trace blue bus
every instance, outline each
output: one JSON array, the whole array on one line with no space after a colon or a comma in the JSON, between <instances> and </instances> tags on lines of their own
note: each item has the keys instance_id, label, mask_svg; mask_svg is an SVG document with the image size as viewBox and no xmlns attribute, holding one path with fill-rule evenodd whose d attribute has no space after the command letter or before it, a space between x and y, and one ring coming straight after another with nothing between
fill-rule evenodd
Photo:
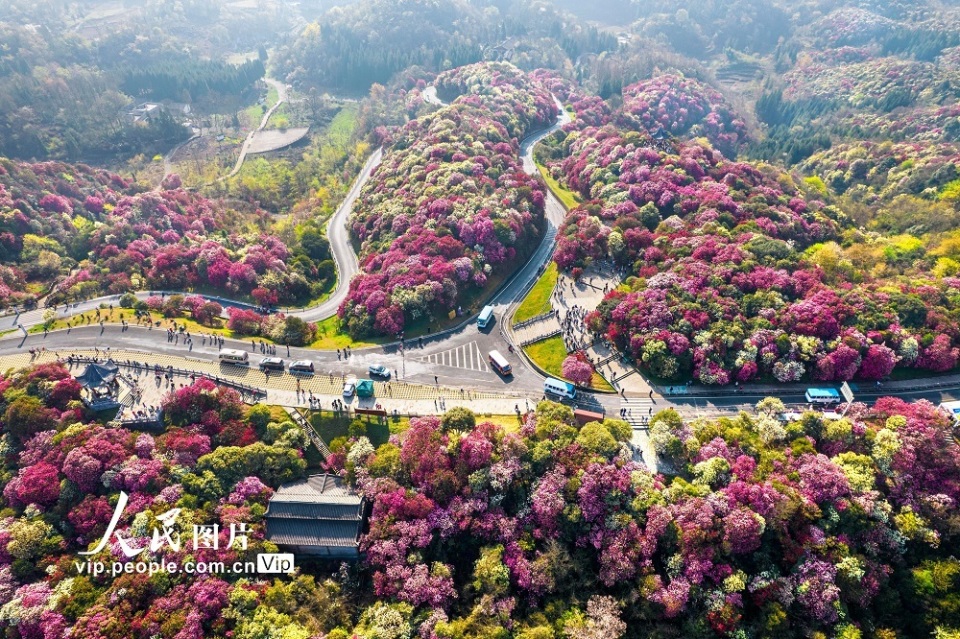
<instances>
[{"instance_id":1,"label":"blue bus","mask_svg":"<svg viewBox=\"0 0 960 639\"><path fill-rule=\"evenodd\" d=\"M842 398L839 392L833 388L819 388L811 387L806 390L805 396L807 403L816 404L832 405L841 403Z\"/></svg>"},{"instance_id":2,"label":"blue bus","mask_svg":"<svg viewBox=\"0 0 960 639\"><path fill-rule=\"evenodd\" d=\"M575 386L573 384L551 377L544 380L544 394L551 395L567 399L575 399L577 394Z\"/></svg>"},{"instance_id":3,"label":"blue bus","mask_svg":"<svg viewBox=\"0 0 960 639\"><path fill-rule=\"evenodd\" d=\"M477 326L481 329L486 328L489 323L493 320L494 316L494 306L488 305L483 308L478 317L477 322Z\"/></svg>"}]
</instances>

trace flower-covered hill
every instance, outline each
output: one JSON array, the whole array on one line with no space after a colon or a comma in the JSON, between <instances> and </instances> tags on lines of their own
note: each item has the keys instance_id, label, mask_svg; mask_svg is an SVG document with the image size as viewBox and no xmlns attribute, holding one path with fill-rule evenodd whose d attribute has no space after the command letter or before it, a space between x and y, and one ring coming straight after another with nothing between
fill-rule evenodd
<instances>
[{"instance_id":1,"label":"flower-covered hill","mask_svg":"<svg viewBox=\"0 0 960 639\"><path fill-rule=\"evenodd\" d=\"M943 195L944 188L959 177L960 145L953 143L935 143L928 141L879 142L865 140L835 145L828 150L817 152L798 166L801 171L819 177L832 192L839 195L846 195L855 201L876 207L901 195L912 195L934 200Z\"/></svg>"},{"instance_id":2,"label":"flower-covered hill","mask_svg":"<svg viewBox=\"0 0 960 639\"><path fill-rule=\"evenodd\" d=\"M310 576L262 580L257 575L172 573L99 575L79 572L75 565L85 560L130 563L117 537L89 558L77 554L97 549L123 492L129 497L115 531L132 550L148 547L161 515L178 508L169 544L163 540L155 554L149 549L136 560L177 563L255 561L257 553L277 551L265 538L263 516L273 488L304 475L306 435L292 422L274 419L268 407L245 408L236 393L203 380L170 394L164 402L166 425L162 432L149 434L108 427L88 417L78 399L79 387L67 370L55 363L3 374L0 384L0 634L25 639L122 639L280 636L303 639L350 621L339 600L340 585ZM217 548L193 548L193 525L217 525ZM310 607L313 602L325 614L297 615L299 607ZM230 546L231 525L238 541Z\"/></svg>"},{"instance_id":3,"label":"flower-covered hill","mask_svg":"<svg viewBox=\"0 0 960 639\"><path fill-rule=\"evenodd\" d=\"M561 231L554 259L562 269L609 257L632 270L633 277L606 298L588 319L590 327L613 342L647 371L664 380L696 379L705 384L723 384L765 377L781 381L881 379L891 374L895 366L916 367L938 372L950 370L957 364L960 329L955 318L960 297L955 278L940 279L927 262L915 260L916 249L895 240L876 245L900 269L859 271L852 260L865 258L869 250L845 253L841 247L855 244L844 215L836 208L806 197L789 176L769 165L732 162L698 144L682 143L669 152L653 148L645 133L589 128L567 135L562 154L567 158L552 165L553 173L589 202L570 213Z\"/></svg>"},{"instance_id":4,"label":"flower-covered hill","mask_svg":"<svg viewBox=\"0 0 960 639\"><path fill-rule=\"evenodd\" d=\"M836 107L871 108L887 111L899 107L912 105L919 101L929 104L943 104L956 100L957 91L958 70L950 65L908 60L897 57L871 57L862 61L839 63L828 53L825 62L815 58L784 75L786 86L783 96L785 100L830 103Z\"/></svg>"},{"instance_id":5,"label":"flower-covered hill","mask_svg":"<svg viewBox=\"0 0 960 639\"><path fill-rule=\"evenodd\" d=\"M353 336L377 334L396 335L410 322L443 316L483 290L489 276L516 268L538 245L545 193L539 182L522 171L517 140L529 129L541 127L556 118L556 107L547 93L532 89L520 74L505 75L503 69L517 71L509 65L478 65L449 73L443 86L468 86L472 92L459 96L452 105L412 121L393 133L382 164L362 191L349 224L361 244L360 257L362 273L351 282L350 293L338 311L345 330Z\"/></svg>"},{"instance_id":6,"label":"flower-covered hill","mask_svg":"<svg viewBox=\"0 0 960 639\"><path fill-rule=\"evenodd\" d=\"M278 237L263 232L268 218L264 212L243 213L217 201L180 189L177 176L169 177L164 190L141 193L120 176L81 165L54 163L31 164L0 159L0 307L25 302L53 288L52 302L145 288L212 290L240 297L251 297L264 304L312 299L336 275L326 242L312 229L289 247Z\"/></svg>"},{"instance_id":7,"label":"flower-covered hill","mask_svg":"<svg viewBox=\"0 0 960 639\"><path fill-rule=\"evenodd\" d=\"M464 66L439 74L434 83L440 97L446 101L474 105L481 105L490 112L490 117L504 125L510 136L519 139L537 129L552 125L557 115L556 106L552 96L524 73L512 64L499 62L488 62Z\"/></svg>"},{"instance_id":8,"label":"flower-covered hill","mask_svg":"<svg viewBox=\"0 0 960 639\"><path fill-rule=\"evenodd\" d=\"M654 135L661 129L671 136L706 137L718 149L728 157L735 157L739 146L744 142L747 134L745 123L726 102L719 92L694 79L672 74L665 74L624 87L623 92L623 102L617 120L618 124L626 129L638 130L642 128Z\"/></svg>"},{"instance_id":9,"label":"flower-covered hill","mask_svg":"<svg viewBox=\"0 0 960 639\"><path fill-rule=\"evenodd\" d=\"M629 425L610 419L579 427L569 408L543 401L516 432L482 422L462 410L414 420L408 430L375 450L365 438L352 438L338 454L373 503L370 531L363 542L377 602L362 612L358 637L377 637L374 618L403 630L394 635L444 638L713 637L719 636L838 637L929 636L935 629L947 633L956 629L960 564L953 555L960 531L955 505L960 497L960 451L947 416L926 402L911 404L887 397L871 408L859 404L845 420L829 421L812 412L786 425L776 419L782 403L766 399L753 414L685 423L672 409L656 414L650 432L658 451L680 471L676 477L657 476L631 459Z\"/></svg>"}]
</instances>

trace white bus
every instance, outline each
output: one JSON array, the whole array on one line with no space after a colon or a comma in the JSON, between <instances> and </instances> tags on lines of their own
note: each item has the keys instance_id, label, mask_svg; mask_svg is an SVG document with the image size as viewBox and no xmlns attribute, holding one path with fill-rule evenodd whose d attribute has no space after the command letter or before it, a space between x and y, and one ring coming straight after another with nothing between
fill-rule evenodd
<instances>
[{"instance_id":1,"label":"white bus","mask_svg":"<svg viewBox=\"0 0 960 639\"><path fill-rule=\"evenodd\" d=\"M489 352L489 363L497 372L504 376L508 376L512 375L512 371L511 366L507 360L496 350Z\"/></svg>"},{"instance_id":2,"label":"white bus","mask_svg":"<svg viewBox=\"0 0 960 639\"><path fill-rule=\"evenodd\" d=\"M235 349L223 348L219 354L219 360L222 362L238 365L247 365L249 361L249 355L246 351Z\"/></svg>"},{"instance_id":3,"label":"white bus","mask_svg":"<svg viewBox=\"0 0 960 639\"><path fill-rule=\"evenodd\" d=\"M574 385L564 381L554 378L549 378L544 381L544 390L545 394L568 399L575 399L577 391Z\"/></svg>"},{"instance_id":4,"label":"white bus","mask_svg":"<svg viewBox=\"0 0 960 639\"><path fill-rule=\"evenodd\" d=\"M833 388L822 387L820 388L811 387L806 390L805 397L807 402L813 404L833 405L841 403L842 398L839 392Z\"/></svg>"},{"instance_id":5,"label":"white bus","mask_svg":"<svg viewBox=\"0 0 960 639\"><path fill-rule=\"evenodd\" d=\"M486 327L491 321L494 317L494 307L489 305L483 308L479 315L477 320L477 324L478 328L482 329Z\"/></svg>"}]
</instances>

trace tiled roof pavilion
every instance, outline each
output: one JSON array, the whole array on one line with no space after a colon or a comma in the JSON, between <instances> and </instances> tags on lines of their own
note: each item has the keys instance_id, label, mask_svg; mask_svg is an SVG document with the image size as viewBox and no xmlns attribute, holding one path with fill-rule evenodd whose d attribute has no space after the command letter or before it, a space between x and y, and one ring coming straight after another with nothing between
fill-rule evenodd
<instances>
[{"instance_id":1,"label":"tiled roof pavilion","mask_svg":"<svg viewBox=\"0 0 960 639\"><path fill-rule=\"evenodd\" d=\"M270 500L266 514L267 538L283 549L298 555L345 559L356 559L359 555L359 539L363 530L365 503L364 498L343 483L340 477L328 474L320 474L280 487Z\"/></svg>"}]
</instances>

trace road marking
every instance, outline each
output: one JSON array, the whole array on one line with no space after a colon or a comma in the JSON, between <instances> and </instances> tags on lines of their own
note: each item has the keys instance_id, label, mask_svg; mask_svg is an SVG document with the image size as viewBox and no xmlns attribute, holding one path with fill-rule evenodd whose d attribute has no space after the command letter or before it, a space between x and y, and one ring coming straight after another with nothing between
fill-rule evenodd
<instances>
[{"instance_id":1,"label":"road marking","mask_svg":"<svg viewBox=\"0 0 960 639\"><path fill-rule=\"evenodd\" d=\"M415 360L423 363L484 372L489 372L489 368L477 342L470 343L432 354L419 357Z\"/></svg>"}]
</instances>

